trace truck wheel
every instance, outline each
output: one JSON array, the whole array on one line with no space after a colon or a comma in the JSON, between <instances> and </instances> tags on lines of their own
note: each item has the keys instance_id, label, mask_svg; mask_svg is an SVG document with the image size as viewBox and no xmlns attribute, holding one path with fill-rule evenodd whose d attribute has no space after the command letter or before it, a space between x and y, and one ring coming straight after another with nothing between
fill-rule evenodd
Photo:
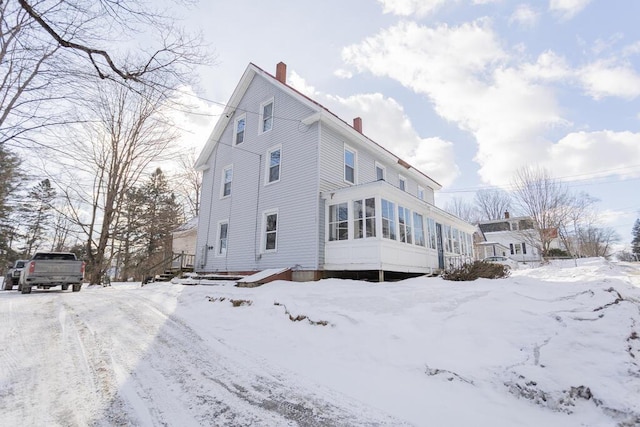
<instances>
[{"instance_id":1,"label":"truck wheel","mask_svg":"<svg viewBox=\"0 0 640 427\"><path fill-rule=\"evenodd\" d=\"M64 291L68 290L69 286L69 284L63 284L62 286L62 290Z\"/></svg>"},{"instance_id":2,"label":"truck wheel","mask_svg":"<svg viewBox=\"0 0 640 427\"><path fill-rule=\"evenodd\" d=\"M73 284L72 287L72 292L79 292L81 289L81 284Z\"/></svg>"},{"instance_id":3,"label":"truck wheel","mask_svg":"<svg viewBox=\"0 0 640 427\"><path fill-rule=\"evenodd\" d=\"M30 294L31 292L31 286L27 286L23 285L21 288L21 293L24 294Z\"/></svg>"}]
</instances>

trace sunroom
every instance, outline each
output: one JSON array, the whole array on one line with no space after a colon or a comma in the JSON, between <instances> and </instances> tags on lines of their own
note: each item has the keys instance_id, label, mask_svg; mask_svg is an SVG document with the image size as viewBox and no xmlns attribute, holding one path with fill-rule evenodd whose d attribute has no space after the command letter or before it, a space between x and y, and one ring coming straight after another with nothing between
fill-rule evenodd
<instances>
[{"instance_id":1,"label":"sunroom","mask_svg":"<svg viewBox=\"0 0 640 427\"><path fill-rule=\"evenodd\" d=\"M384 181L380 180L366 184L353 186L321 194L325 204L325 230L324 271L378 271L380 280L384 278L384 272L414 274L429 274L473 260L473 244L472 237L475 227L421 199Z\"/></svg>"}]
</instances>

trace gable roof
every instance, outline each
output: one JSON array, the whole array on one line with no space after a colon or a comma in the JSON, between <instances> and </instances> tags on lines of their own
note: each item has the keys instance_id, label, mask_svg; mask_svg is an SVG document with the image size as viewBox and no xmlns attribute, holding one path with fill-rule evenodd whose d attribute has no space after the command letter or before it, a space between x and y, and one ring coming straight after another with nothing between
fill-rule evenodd
<instances>
[{"instance_id":1,"label":"gable roof","mask_svg":"<svg viewBox=\"0 0 640 427\"><path fill-rule=\"evenodd\" d=\"M308 107L315 112L300 122L309 125L317 121L322 121L352 140L356 140L366 147L374 150L384 157L391 158L401 166L418 174L427 179L436 191L443 187L437 182L420 170L414 167L365 135L357 130L321 104L283 82L251 62L247 67L217 123L207 141L195 164L196 170L205 170L209 159L228 124L232 118L238 106L254 77L258 75Z\"/></svg>"}]
</instances>

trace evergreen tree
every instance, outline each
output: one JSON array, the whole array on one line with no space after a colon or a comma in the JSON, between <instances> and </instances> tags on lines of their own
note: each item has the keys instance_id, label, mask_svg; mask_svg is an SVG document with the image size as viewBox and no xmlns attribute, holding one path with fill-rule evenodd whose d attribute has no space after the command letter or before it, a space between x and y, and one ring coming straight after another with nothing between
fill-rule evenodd
<instances>
[{"instance_id":1,"label":"evergreen tree","mask_svg":"<svg viewBox=\"0 0 640 427\"><path fill-rule=\"evenodd\" d=\"M3 266L7 264L15 258L17 254L13 251L12 246L14 242L17 231L15 225L16 221L12 220L12 216L15 212L15 202L16 194L20 185L24 179L20 169L21 161L18 156L6 149L6 146L0 144L0 265Z\"/></svg>"},{"instance_id":2,"label":"evergreen tree","mask_svg":"<svg viewBox=\"0 0 640 427\"><path fill-rule=\"evenodd\" d=\"M640 258L640 218L636 220L632 230L632 253L638 257Z\"/></svg>"},{"instance_id":3,"label":"evergreen tree","mask_svg":"<svg viewBox=\"0 0 640 427\"><path fill-rule=\"evenodd\" d=\"M141 190L143 201L142 224L142 241L143 245L141 254L144 258L144 264L149 267L163 260L171 255L172 231L182 222L181 207L172 190L166 177L159 167L152 174L148 182L144 184Z\"/></svg>"},{"instance_id":4,"label":"evergreen tree","mask_svg":"<svg viewBox=\"0 0 640 427\"><path fill-rule=\"evenodd\" d=\"M46 230L50 228L53 216L53 203L56 193L52 187L49 179L44 179L29 191L26 200L22 203L21 210L21 219L26 228L25 233L25 254L29 255L40 246L45 239Z\"/></svg>"}]
</instances>

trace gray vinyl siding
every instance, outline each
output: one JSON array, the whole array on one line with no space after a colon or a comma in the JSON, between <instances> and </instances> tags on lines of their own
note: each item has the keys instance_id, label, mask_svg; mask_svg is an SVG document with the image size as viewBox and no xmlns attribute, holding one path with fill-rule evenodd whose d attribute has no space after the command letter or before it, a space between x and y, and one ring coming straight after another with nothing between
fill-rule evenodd
<instances>
[{"instance_id":1,"label":"gray vinyl siding","mask_svg":"<svg viewBox=\"0 0 640 427\"><path fill-rule=\"evenodd\" d=\"M317 160L318 123L304 128L299 121L314 112L270 82L259 76L255 76L223 134L217 147L208 162L209 168L203 176L203 190L201 214L198 233L198 250L202 251L204 246L215 246L207 252L206 265L198 271L248 271L284 267L296 267L309 270L317 269L317 244L319 226ZM262 253L261 246L263 235L263 211L278 210L277 253ZM281 158L280 181L265 186L265 173L267 152L277 145L281 145ZM259 114L260 104L274 97L273 124L272 130L259 135ZM229 219L227 256L215 256L218 249L217 235L218 221ZM233 178L230 198L219 199L223 167L233 164ZM245 141L238 146L232 146L235 119L246 112Z\"/></svg>"}]
</instances>

